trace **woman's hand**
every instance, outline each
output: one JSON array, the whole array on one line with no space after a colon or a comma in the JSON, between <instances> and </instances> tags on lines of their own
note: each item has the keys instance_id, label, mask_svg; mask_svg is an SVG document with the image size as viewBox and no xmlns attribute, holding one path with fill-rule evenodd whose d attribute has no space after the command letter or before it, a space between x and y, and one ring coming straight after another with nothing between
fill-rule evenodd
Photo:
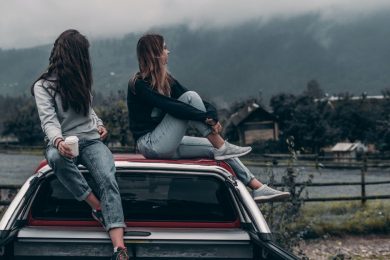
<instances>
[{"instance_id":1,"label":"woman's hand","mask_svg":"<svg viewBox=\"0 0 390 260\"><path fill-rule=\"evenodd\" d=\"M73 156L71 148L66 144L64 140L60 140L62 141L59 141L57 148L60 154L65 157L72 159L75 156Z\"/></svg>"},{"instance_id":2,"label":"woman's hand","mask_svg":"<svg viewBox=\"0 0 390 260\"><path fill-rule=\"evenodd\" d=\"M207 118L205 121L206 124L210 126L214 126L217 122L213 119L211 118Z\"/></svg>"},{"instance_id":3,"label":"woman's hand","mask_svg":"<svg viewBox=\"0 0 390 260\"><path fill-rule=\"evenodd\" d=\"M214 125L210 127L212 127L212 133L215 134L219 134L221 133L223 128L222 129L222 125L218 122Z\"/></svg>"},{"instance_id":4,"label":"woman's hand","mask_svg":"<svg viewBox=\"0 0 390 260\"><path fill-rule=\"evenodd\" d=\"M98 131L100 135L100 138L102 141L106 139L108 134L108 133L107 129L103 126L98 126Z\"/></svg>"},{"instance_id":5,"label":"woman's hand","mask_svg":"<svg viewBox=\"0 0 390 260\"><path fill-rule=\"evenodd\" d=\"M219 122L214 120L210 118L207 118L205 122L207 124L212 128L212 132L213 134L217 134L221 133L223 128L222 129L222 125Z\"/></svg>"}]
</instances>

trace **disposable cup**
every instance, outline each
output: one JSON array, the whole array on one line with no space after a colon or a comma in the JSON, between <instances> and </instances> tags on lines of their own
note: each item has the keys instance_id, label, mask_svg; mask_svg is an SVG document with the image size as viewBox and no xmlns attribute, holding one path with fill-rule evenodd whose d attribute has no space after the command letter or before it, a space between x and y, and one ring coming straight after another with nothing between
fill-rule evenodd
<instances>
[{"instance_id":1,"label":"disposable cup","mask_svg":"<svg viewBox=\"0 0 390 260\"><path fill-rule=\"evenodd\" d=\"M65 142L71 149L72 155L75 157L79 155L79 149L78 142L79 140L77 136L70 136L65 138Z\"/></svg>"}]
</instances>

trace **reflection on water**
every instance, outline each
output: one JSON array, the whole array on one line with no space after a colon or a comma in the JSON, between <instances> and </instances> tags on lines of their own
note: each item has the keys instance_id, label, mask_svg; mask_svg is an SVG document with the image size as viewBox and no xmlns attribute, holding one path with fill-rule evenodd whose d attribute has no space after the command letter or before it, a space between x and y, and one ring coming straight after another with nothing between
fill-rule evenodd
<instances>
[{"instance_id":1,"label":"reflection on water","mask_svg":"<svg viewBox=\"0 0 390 260\"><path fill-rule=\"evenodd\" d=\"M43 155L14 154L8 154L0 153L0 184L23 184L26 179L32 174L38 165L40 161L44 159Z\"/></svg>"}]
</instances>

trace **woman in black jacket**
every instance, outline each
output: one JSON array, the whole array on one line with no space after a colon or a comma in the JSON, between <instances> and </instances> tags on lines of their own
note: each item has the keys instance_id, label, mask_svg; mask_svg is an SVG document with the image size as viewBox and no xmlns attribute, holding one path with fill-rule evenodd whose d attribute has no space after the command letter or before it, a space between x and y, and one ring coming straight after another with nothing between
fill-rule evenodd
<instances>
[{"instance_id":1,"label":"woman in black jacket","mask_svg":"<svg viewBox=\"0 0 390 260\"><path fill-rule=\"evenodd\" d=\"M290 193L277 191L259 182L249 170L240 161L237 157L245 155L251 151L251 147L242 147L231 144L224 140L220 134L222 127L218 120L216 109L208 103L202 100L200 96L194 91L189 91L167 72L168 56L169 52L162 36L154 34L147 34L140 38L137 45L137 54L139 65L139 70L129 82L127 103L128 107L130 128L136 142L137 150L147 158L173 159L184 158L196 158L203 157L226 161L234 170L242 182L254 190L253 195L255 200L260 201L288 197ZM185 135L190 122L204 137L194 137Z\"/></svg>"}]
</instances>

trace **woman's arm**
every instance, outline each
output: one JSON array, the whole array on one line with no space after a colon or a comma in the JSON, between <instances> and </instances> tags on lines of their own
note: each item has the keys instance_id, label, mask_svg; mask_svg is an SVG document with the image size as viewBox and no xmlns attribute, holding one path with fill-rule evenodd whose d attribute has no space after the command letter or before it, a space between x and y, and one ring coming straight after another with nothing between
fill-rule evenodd
<instances>
[{"instance_id":1,"label":"woman's arm","mask_svg":"<svg viewBox=\"0 0 390 260\"><path fill-rule=\"evenodd\" d=\"M34 95L41 124L42 129L49 140L49 144L56 145L58 142L58 140L63 140L61 128L55 109L55 101L54 97L50 95L49 90L44 88L42 81L38 81L34 86Z\"/></svg>"},{"instance_id":2,"label":"woman's arm","mask_svg":"<svg viewBox=\"0 0 390 260\"><path fill-rule=\"evenodd\" d=\"M210 118L212 119L216 122L215 123L219 121L218 118L217 109L212 105L208 102L207 102L202 99L203 102L205 106L206 110L210 115L209 119ZM183 94L189 90L178 82L176 79L173 79L175 88L177 91L179 96Z\"/></svg>"},{"instance_id":3,"label":"woman's arm","mask_svg":"<svg viewBox=\"0 0 390 260\"><path fill-rule=\"evenodd\" d=\"M180 119L189 120L200 121L205 122L206 118L211 118L215 115L209 112L205 112L173 98L168 97L160 94L152 90L150 86L147 82L142 80L138 80L135 85L135 92L137 96L146 102L154 106L159 108L165 112L171 115Z\"/></svg>"},{"instance_id":4,"label":"woman's arm","mask_svg":"<svg viewBox=\"0 0 390 260\"><path fill-rule=\"evenodd\" d=\"M103 122L97 115L93 109L91 107L91 114L94 119L95 117L95 119L97 123L97 127L102 126L104 126Z\"/></svg>"},{"instance_id":5,"label":"woman's arm","mask_svg":"<svg viewBox=\"0 0 390 260\"><path fill-rule=\"evenodd\" d=\"M98 131L101 140L105 140L107 138L108 134L108 132L104 125L102 120L98 117L94 110L91 107L91 115L94 119L95 118Z\"/></svg>"}]
</instances>

